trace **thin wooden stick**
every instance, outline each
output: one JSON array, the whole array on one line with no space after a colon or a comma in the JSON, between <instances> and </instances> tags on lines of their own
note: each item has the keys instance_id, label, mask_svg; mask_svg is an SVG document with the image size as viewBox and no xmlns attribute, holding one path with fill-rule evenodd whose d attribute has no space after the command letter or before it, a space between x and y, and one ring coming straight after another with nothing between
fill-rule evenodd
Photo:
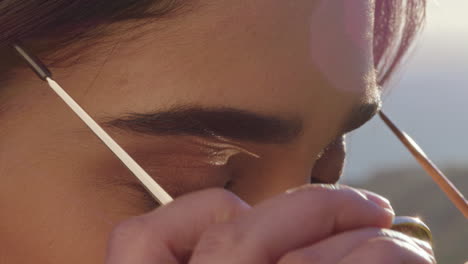
<instances>
[{"instance_id":1,"label":"thin wooden stick","mask_svg":"<svg viewBox=\"0 0 468 264\"><path fill-rule=\"evenodd\" d=\"M137 162L114 141L91 117L67 94L60 85L50 78L46 76L46 80L50 86L65 103L69 106L104 143L127 167L140 181L141 183L158 202L162 205L169 203L174 199L150 176L147 173Z\"/></svg>"},{"instance_id":2,"label":"thin wooden stick","mask_svg":"<svg viewBox=\"0 0 468 264\"><path fill-rule=\"evenodd\" d=\"M27 51L18 43L12 45L17 52L27 63L40 79L46 81L49 85L57 94L99 138L123 163L137 178L141 183L153 197L157 201L162 205L164 205L172 201L173 199L152 177L148 175L144 169L108 135L106 131L101 128L66 92L58 83L53 80L51 71L36 57Z\"/></svg>"},{"instance_id":3,"label":"thin wooden stick","mask_svg":"<svg viewBox=\"0 0 468 264\"><path fill-rule=\"evenodd\" d=\"M411 153L423 168L433 179L436 183L453 203L468 220L468 203L461 192L454 185L433 163L427 156L424 152L411 137L401 130L380 110L379 114L382 119L385 123L392 131L397 137Z\"/></svg>"}]
</instances>

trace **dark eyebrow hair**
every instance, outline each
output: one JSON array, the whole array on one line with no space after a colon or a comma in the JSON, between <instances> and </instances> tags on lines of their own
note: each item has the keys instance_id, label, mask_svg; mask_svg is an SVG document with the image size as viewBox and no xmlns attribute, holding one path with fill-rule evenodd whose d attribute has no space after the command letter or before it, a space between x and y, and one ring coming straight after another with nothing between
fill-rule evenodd
<instances>
[{"instance_id":1,"label":"dark eyebrow hair","mask_svg":"<svg viewBox=\"0 0 468 264\"><path fill-rule=\"evenodd\" d=\"M186 135L210 138L221 137L234 140L246 141L250 141L258 143L282 144L291 142L296 139L301 135L303 128L303 124L300 118L285 119L273 116L264 115L255 113L249 111L225 107L218 107L208 108L197 106L179 106L168 110L152 112L153 113L129 113L121 117L103 122L104 126L150 135L171 136Z\"/></svg>"}]
</instances>

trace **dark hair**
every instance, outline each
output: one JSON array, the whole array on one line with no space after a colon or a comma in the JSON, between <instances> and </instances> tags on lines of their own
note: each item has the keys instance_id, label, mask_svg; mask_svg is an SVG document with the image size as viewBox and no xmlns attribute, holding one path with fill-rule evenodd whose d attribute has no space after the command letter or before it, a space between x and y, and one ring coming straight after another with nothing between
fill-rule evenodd
<instances>
[{"instance_id":1,"label":"dark hair","mask_svg":"<svg viewBox=\"0 0 468 264\"><path fill-rule=\"evenodd\" d=\"M182 5L180 0L113 0L109 1L73 0L2 0L0 4L0 54L4 63L13 52L7 46L19 40L32 42L51 38L57 41L53 43L62 47L67 45L72 39L96 36L102 34L102 30L96 30L117 21L150 18L162 19L170 15ZM426 0L376 0L374 40L374 46L375 66L377 70L379 84L383 85L394 71L408 50L415 36L423 24L425 13ZM7 71L14 63L1 66Z\"/></svg>"}]
</instances>

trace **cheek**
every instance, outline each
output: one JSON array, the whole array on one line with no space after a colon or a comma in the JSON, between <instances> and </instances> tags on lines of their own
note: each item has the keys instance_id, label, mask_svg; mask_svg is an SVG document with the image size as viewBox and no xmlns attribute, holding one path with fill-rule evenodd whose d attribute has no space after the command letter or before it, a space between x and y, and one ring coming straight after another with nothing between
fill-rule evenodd
<instances>
[{"instance_id":1,"label":"cheek","mask_svg":"<svg viewBox=\"0 0 468 264\"><path fill-rule=\"evenodd\" d=\"M78 188L69 170L58 170L42 163L41 167L34 167L34 171L21 170L21 175L13 172L7 174L8 177L14 177L16 182L5 186L13 191L4 199L9 203L4 206L0 206L2 211L2 218L0 222L0 243L2 247L0 254L5 263L99 263L103 261L107 237L112 225L109 221L103 221L101 204Z\"/></svg>"}]
</instances>

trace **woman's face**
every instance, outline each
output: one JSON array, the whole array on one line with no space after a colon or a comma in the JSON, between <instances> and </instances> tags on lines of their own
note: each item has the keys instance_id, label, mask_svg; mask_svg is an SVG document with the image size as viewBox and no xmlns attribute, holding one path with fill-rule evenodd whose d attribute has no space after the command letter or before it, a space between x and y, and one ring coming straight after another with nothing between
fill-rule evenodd
<instances>
[{"instance_id":1,"label":"woman's face","mask_svg":"<svg viewBox=\"0 0 468 264\"><path fill-rule=\"evenodd\" d=\"M243 199L253 204L292 187L310 182L334 182L338 180L344 157L341 139L344 133L364 123L377 109L380 95L376 85L372 55L373 1L249 0L202 0L193 2L190 10L172 18L151 23L114 36L102 47L87 47L85 52L94 56L65 68L52 68L55 78L156 180L175 197L201 188L226 186ZM0 236L2 263L102 263L108 234L114 225L123 219L152 210L155 205L134 177L43 82L39 82L28 69L17 70L15 77L4 94L0 151L0 164L2 179L0 186ZM139 37L133 37L130 33L142 31ZM114 28L124 27L117 23Z\"/></svg>"}]
</instances>

